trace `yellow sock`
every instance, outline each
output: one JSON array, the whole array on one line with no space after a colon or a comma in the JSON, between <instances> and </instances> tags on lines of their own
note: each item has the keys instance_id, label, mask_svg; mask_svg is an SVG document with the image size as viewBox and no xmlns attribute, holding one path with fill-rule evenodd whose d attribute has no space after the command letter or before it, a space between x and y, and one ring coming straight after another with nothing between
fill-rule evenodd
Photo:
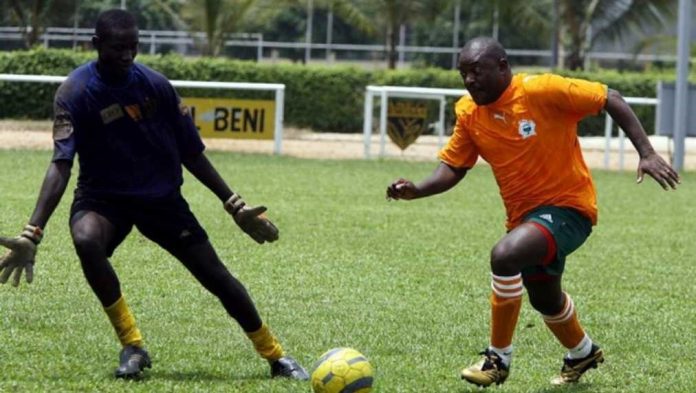
<instances>
[{"instance_id":1,"label":"yellow sock","mask_svg":"<svg viewBox=\"0 0 696 393\"><path fill-rule=\"evenodd\" d=\"M523 287L521 275L517 274L518 275L506 277L493 275L492 286L492 292L490 300L491 306L491 346L498 348L507 348L511 346L514 332L520 312L522 300Z\"/></svg>"},{"instance_id":2,"label":"yellow sock","mask_svg":"<svg viewBox=\"0 0 696 393\"><path fill-rule=\"evenodd\" d=\"M565 348L572 349L579 345L583 340L585 333L579 322L573 301L568 294L564 293L565 299L565 303L561 312L554 316L543 315L544 322Z\"/></svg>"},{"instance_id":3,"label":"yellow sock","mask_svg":"<svg viewBox=\"0 0 696 393\"><path fill-rule=\"evenodd\" d=\"M111 323L115 330L119 340L123 347L124 346L131 345L139 347L143 347L143 339L141 334L136 325L135 319L129 309L123 296L122 296L113 304L104 308L105 311Z\"/></svg>"},{"instance_id":4,"label":"yellow sock","mask_svg":"<svg viewBox=\"0 0 696 393\"><path fill-rule=\"evenodd\" d=\"M249 338L252 342L256 350L260 356L272 362L278 359L284 355L284 352L281 345L276 338L270 331L270 330L265 323L257 331L246 333Z\"/></svg>"}]
</instances>

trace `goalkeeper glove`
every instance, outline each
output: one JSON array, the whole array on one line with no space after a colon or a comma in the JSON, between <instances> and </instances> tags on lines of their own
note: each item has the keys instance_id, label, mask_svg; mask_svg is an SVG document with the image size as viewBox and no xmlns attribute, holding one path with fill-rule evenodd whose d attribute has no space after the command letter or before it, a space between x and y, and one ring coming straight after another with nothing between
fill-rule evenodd
<instances>
[{"instance_id":1,"label":"goalkeeper glove","mask_svg":"<svg viewBox=\"0 0 696 393\"><path fill-rule=\"evenodd\" d=\"M0 245L7 247L11 250L0 259L0 284L6 283L11 275L13 276L12 285L16 287L19 283L23 269L26 273L25 278L27 283L31 283L33 279L33 268L37 247L43 236L43 232L40 227L28 224L20 235L14 238L0 237Z\"/></svg>"},{"instance_id":2,"label":"goalkeeper glove","mask_svg":"<svg viewBox=\"0 0 696 393\"><path fill-rule=\"evenodd\" d=\"M236 224L259 244L266 242L272 242L278 239L279 231L271 221L267 219L264 213L267 209L263 206L253 207L248 206L238 194L234 193L224 204L225 209L233 218Z\"/></svg>"}]
</instances>

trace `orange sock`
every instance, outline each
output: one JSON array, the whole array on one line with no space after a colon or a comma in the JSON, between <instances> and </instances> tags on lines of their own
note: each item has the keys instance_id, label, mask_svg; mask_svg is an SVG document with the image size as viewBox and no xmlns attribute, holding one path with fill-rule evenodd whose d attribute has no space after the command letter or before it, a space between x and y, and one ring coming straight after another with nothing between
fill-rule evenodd
<instances>
[{"instance_id":1,"label":"orange sock","mask_svg":"<svg viewBox=\"0 0 696 393\"><path fill-rule=\"evenodd\" d=\"M495 348L511 348L512 340L514 332L518 319L522 301L523 287L521 273L513 276L502 276L492 275L492 293L490 298L491 306L491 346Z\"/></svg>"},{"instance_id":2,"label":"orange sock","mask_svg":"<svg viewBox=\"0 0 696 393\"><path fill-rule=\"evenodd\" d=\"M551 316L543 315L544 322L557 338L563 346L570 350L575 348L582 344L583 340L586 336L584 331L580 324L575 310L573 301L567 293L564 293L565 299L565 304L560 313Z\"/></svg>"}]
</instances>

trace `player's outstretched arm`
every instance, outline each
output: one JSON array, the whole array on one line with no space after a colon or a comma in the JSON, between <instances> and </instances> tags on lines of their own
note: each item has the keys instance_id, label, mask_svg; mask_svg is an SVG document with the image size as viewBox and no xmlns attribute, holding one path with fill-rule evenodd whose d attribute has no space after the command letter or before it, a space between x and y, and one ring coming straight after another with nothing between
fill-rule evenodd
<instances>
[{"instance_id":1,"label":"player's outstretched arm","mask_svg":"<svg viewBox=\"0 0 696 393\"><path fill-rule=\"evenodd\" d=\"M234 193L222 178L204 154L201 153L193 157L187 158L183 163L187 170L193 174L197 179L218 196L223 203L224 209L230 214L237 225L246 233L259 244L266 242L272 242L278 239L279 232L276 226L263 214L267 210L265 206L252 207L246 204L239 194Z\"/></svg>"},{"instance_id":2,"label":"player's outstretched arm","mask_svg":"<svg viewBox=\"0 0 696 393\"><path fill-rule=\"evenodd\" d=\"M417 184L405 179L399 179L393 182L387 187L386 196L388 200L392 199L397 200L401 199L408 200L425 197L444 192L452 188L462 180L466 174L467 169L455 168L441 161L440 163L429 177Z\"/></svg>"},{"instance_id":3,"label":"player's outstretched arm","mask_svg":"<svg viewBox=\"0 0 696 393\"><path fill-rule=\"evenodd\" d=\"M680 181L679 176L675 170L661 157L656 153L636 115L620 94L615 90L609 88L605 109L621 128L629 138L636 149L640 158L637 171L637 182L641 183L646 173L652 177L667 191L670 187L675 190Z\"/></svg>"},{"instance_id":4,"label":"player's outstretched arm","mask_svg":"<svg viewBox=\"0 0 696 393\"><path fill-rule=\"evenodd\" d=\"M71 161L57 161L50 164L43 182L35 208L30 220L19 235L13 238L0 237L0 244L10 250L0 260L0 284L6 283L12 275L12 286L18 286L23 272L27 283L31 283L33 279L33 268L37 248L43 237L43 229L56 208L66 189L70 177Z\"/></svg>"}]
</instances>

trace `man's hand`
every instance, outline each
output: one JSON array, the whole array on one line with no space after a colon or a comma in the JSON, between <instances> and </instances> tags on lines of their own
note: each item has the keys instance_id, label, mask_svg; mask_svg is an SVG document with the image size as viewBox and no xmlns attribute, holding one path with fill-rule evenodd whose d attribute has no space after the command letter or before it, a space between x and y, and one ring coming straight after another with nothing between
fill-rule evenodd
<instances>
[{"instance_id":1,"label":"man's hand","mask_svg":"<svg viewBox=\"0 0 696 393\"><path fill-rule=\"evenodd\" d=\"M397 200L401 199L408 200L416 198L418 191L414 183L406 179L400 178L392 183L386 190L386 196L387 200Z\"/></svg>"},{"instance_id":2,"label":"man's hand","mask_svg":"<svg viewBox=\"0 0 696 393\"><path fill-rule=\"evenodd\" d=\"M6 283L11 275L13 277L12 286L18 287L23 270L26 272L25 277L27 283L33 282L33 268L37 247L42 238L42 231L39 227L31 225L27 225L19 236L12 238L0 237L0 245L8 248L11 250L0 259L0 284Z\"/></svg>"},{"instance_id":3,"label":"man's hand","mask_svg":"<svg viewBox=\"0 0 696 393\"><path fill-rule=\"evenodd\" d=\"M645 172L652 177L667 191L670 187L675 190L680 181L678 173L666 162L657 154L654 153L640 159L637 172L637 183L641 183L643 180Z\"/></svg>"},{"instance_id":4,"label":"man's hand","mask_svg":"<svg viewBox=\"0 0 696 393\"><path fill-rule=\"evenodd\" d=\"M251 207L247 205L238 194L234 193L224 204L224 208L233 218L236 224L259 244L266 242L272 242L278 239L279 235L279 231L271 221L267 219L264 213L267 210L265 206Z\"/></svg>"}]
</instances>

